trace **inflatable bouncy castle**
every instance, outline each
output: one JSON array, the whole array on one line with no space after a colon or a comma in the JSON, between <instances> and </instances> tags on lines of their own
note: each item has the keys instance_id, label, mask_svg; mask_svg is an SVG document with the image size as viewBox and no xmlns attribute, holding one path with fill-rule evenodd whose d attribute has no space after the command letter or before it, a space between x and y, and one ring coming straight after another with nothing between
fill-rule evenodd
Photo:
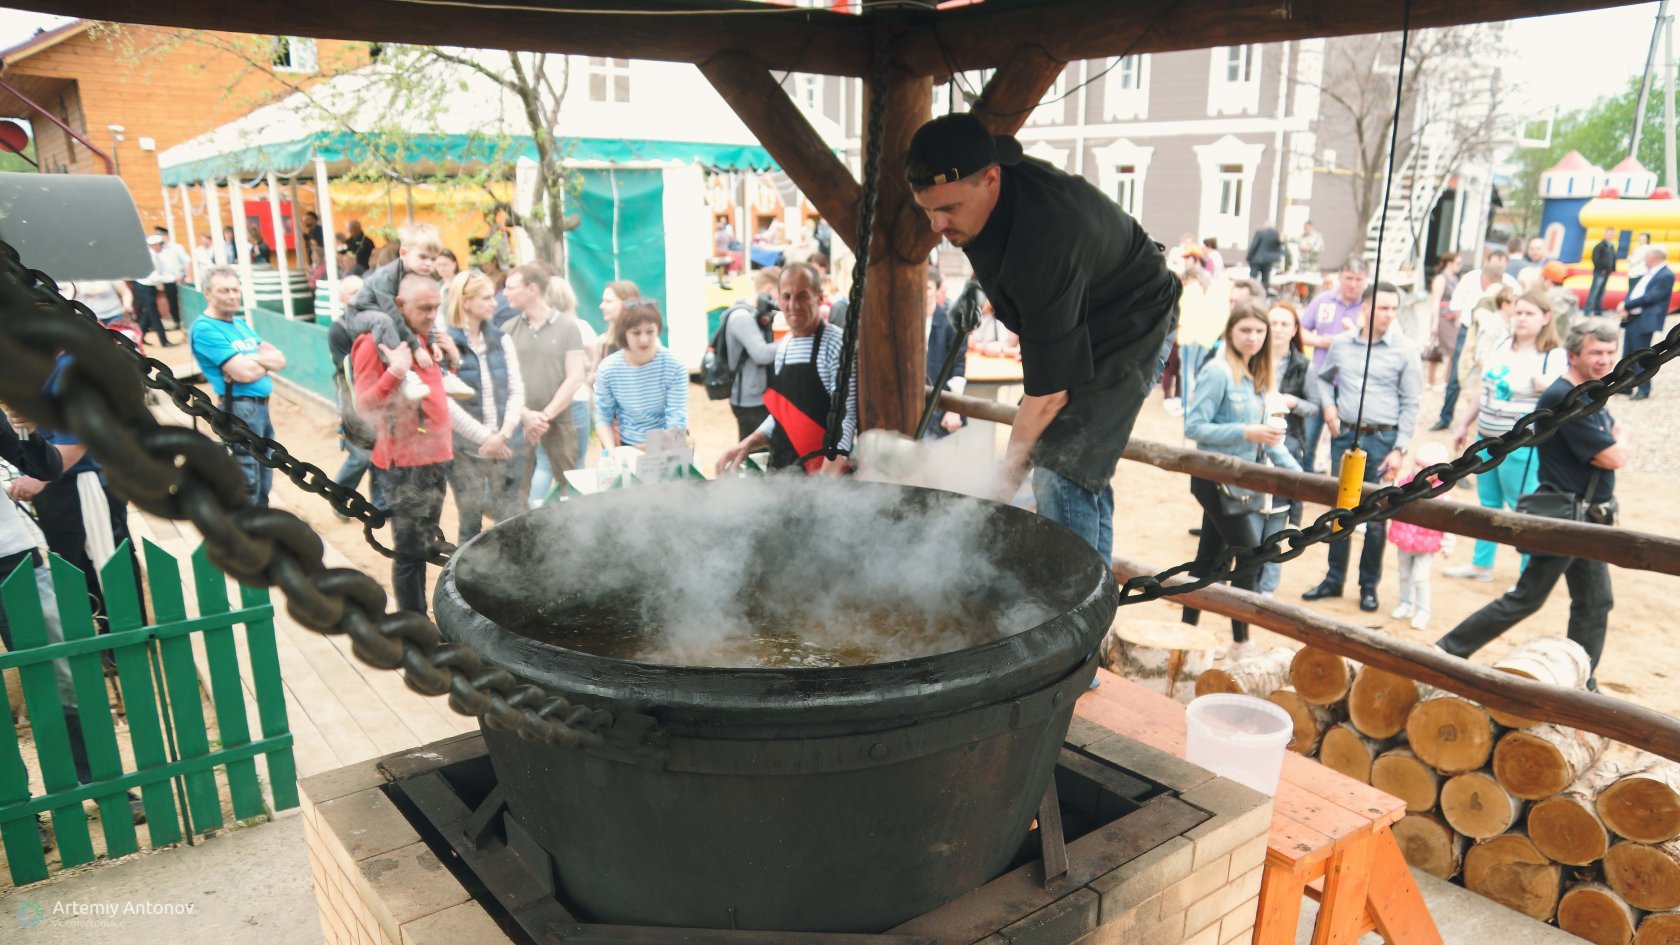
<instances>
[{"instance_id":1,"label":"inflatable bouncy castle","mask_svg":"<svg viewBox=\"0 0 1680 945\"><path fill-rule=\"evenodd\" d=\"M1564 263L1568 275L1563 285L1575 292L1583 307L1592 279L1591 250L1609 229L1615 230L1618 263L1616 272L1610 278L1602 302L1611 312L1628 291L1627 257L1639 234L1648 234L1651 245L1665 247L1671 260L1680 261L1680 200L1657 184L1657 177L1630 155L1607 172L1573 150L1541 176L1542 216L1541 237L1547 242L1547 257Z\"/></svg>"}]
</instances>

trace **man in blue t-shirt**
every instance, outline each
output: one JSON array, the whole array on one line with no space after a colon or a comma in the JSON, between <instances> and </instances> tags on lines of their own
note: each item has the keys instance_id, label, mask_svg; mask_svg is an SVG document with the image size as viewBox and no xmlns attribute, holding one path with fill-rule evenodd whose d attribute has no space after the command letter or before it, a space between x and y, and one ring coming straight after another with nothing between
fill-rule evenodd
<instances>
[{"instance_id":1,"label":"man in blue t-shirt","mask_svg":"<svg viewBox=\"0 0 1680 945\"><path fill-rule=\"evenodd\" d=\"M1465 658L1543 606L1560 577L1566 580L1571 601L1566 635L1585 649L1594 670L1599 663L1613 600L1608 565L1602 561L1534 552L1513 589L1469 616L1435 644L1446 652ZM1567 422L1538 448L1540 489L1577 497L1584 505L1587 521L1613 526L1615 473L1630 458L1626 430L1605 408ZM1614 368L1618 357L1618 328L1607 319L1580 319L1572 326L1566 346L1569 369L1541 395L1536 409L1557 408L1573 387L1605 376ZM1588 689L1596 689L1596 679L1589 677Z\"/></svg>"},{"instance_id":2,"label":"man in blue t-shirt","mask_svg":"<svg viewBox=\"0 0 1680 945\"><path fill-rule=\"evenodd\" d=\"M274 385L269 375L286 367L285 354L259 337L246 321L237 318L241 305L241 286L237 271L225 266L209 270L204 283L208 306L205 316L194 322L190 335L192 353L223 408L241 418L258 436L272 437L274 432L269 416L268 401ZM245 446L233 446L232 452L244 471L248 489L254 505L267 507L273 471L262 464Z\"/></svg>"}]
</instances>

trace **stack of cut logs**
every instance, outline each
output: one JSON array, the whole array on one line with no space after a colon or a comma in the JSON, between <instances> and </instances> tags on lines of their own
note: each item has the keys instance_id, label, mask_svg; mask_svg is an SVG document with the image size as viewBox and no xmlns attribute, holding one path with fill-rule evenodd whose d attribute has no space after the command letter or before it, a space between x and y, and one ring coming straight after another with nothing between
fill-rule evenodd
<instances>
[{"instance_id":1,"label":"stack of cut logs","mask_svg":"<svg viewBox=\"0 0 1680 945\"><path fill-rule=\"evenodd\" d=\"M1622 762L1606 756L1607 740L1595 734L1510 715L1376 668L1365 667L1310 647L1267 651L1197 677L1195 693L1242 693L1266 698L1286 710L1295 722L1291 749L1405 800L1409 813L1392 828L1410 864L1444 879L1460 878L1465 887L1600 945L1680 945L1680 764L1644 754ZM1571 640L1551 638L1529 641L1495 666L1500 670L1562 687L1583 688L1589 675L1587 655Z\"/></svg>"}]
</instances>

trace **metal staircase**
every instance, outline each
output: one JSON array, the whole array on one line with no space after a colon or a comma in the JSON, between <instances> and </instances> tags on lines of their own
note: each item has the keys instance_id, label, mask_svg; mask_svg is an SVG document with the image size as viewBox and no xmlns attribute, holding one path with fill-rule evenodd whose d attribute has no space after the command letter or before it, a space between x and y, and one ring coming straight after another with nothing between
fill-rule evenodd
<instances>
[{"instance_id":1,"label":"metal staircase","mask_svg":"<svg viewBox=\"0 0 1680 945\"><path fill-rule=\"evenodd\" d=\"M1429 216L1444 189L1450 169L1447 164L1450 145L1432 141L1426 135L1413 147L1398 171L1387 209L1387 227L1383 234L1382 259L1385 272L1416 269L1418 245L1426 233ZM1370 221L1365 240L1364 253L1367 263L1375 262L1382 219L1380 213Z\"/></svg>"}]
</instances>

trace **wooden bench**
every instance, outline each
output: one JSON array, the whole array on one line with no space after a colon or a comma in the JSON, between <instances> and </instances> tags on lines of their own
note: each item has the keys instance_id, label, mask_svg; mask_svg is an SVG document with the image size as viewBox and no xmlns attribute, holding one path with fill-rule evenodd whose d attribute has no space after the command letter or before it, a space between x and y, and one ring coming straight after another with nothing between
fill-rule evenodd
<instances>
[{"instance_id":1,"label":"wooden bench","mask_svg":"<svg viewBox=\"0 0 1680 945\"><path fill-rule=\"evenodd\" d=\"M1310 895L1321 902L1312 945L1354 945L1363 934L1376 930L1391 945L1441 945L1442 940L1390 829L1406 812L1403 801L1292 752L1287 753L1274 803L1253 945L1292 945L1296 939L1303 896ZM1101 687L1082 697L1075 711L1080 717L1174 756L1185 757L1185 706L1101 669Z\"/></svg>"}]
</instances>

